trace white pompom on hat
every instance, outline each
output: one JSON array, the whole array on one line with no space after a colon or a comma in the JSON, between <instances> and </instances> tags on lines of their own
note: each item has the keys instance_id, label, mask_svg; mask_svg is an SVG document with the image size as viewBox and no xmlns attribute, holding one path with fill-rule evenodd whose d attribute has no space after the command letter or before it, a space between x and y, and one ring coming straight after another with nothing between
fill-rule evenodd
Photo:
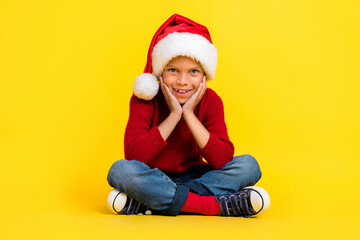
<instances>
[{"instance_id":1,"label":"white pompom on hat","mask_svg":"<svg viewBox=\"0 0 360 240\"><path fill-rule=\"evenodd\" d=\"M139 98L146 100L150 100L155 97L159 89L158 78L162 73L167 64L174 58L178 56L185 56L193 58L200 62L208 80L214 80L217 62L217 51L211 40L210 33L206 27L178 14L174 14L158 29L153 38L149 48L146 65L143 73L136 78L133 88L134 94Z\"/></svg>"}]
</instances>

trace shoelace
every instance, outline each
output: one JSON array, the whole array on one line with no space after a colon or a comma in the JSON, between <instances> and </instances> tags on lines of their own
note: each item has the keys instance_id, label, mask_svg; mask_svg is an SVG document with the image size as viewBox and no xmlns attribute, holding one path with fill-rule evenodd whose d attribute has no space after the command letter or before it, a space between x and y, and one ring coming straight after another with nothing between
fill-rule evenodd
<instances>
[{"instance_id":1,"label":"shoelace","mask_svg":"<svg viewBox=\"0 0 360 240\"><path fill-rule=\"evenodd\" d=\"M249 207L247 199L249 198L250 194L250 190L245 189L240 192L235 194L233 194L219 197L220 205L222 211L222 215L227 216L234 215L238 216L249 217L256 213L250 208Z\"/></svg>"},{"instance_id":2,"label":"shoelace","mask_svg":"<svg viewBox=\"0 0 360 240\"><path fill-rule=\"evenodd\" d=\"M152 214L152 212L148 207L131 197L127 196L127 200L126 201L125 206L121 211L117 211L115 208L114 204L116 200L116 199L120 194L122 192L119 192L115 197L113 201L113 206L112 206L115 212L119 214L133 215L134 214L139 215L143 214L150 215Z\"/></svg>"},{"instance_id":3,"label":"shoelace","mask_svg":"<svg viewBox=\"0 0 360 240\"><path fill-rule=\"evenodd\" d=\"M133 198L129 197L130 199L129 204L126 211L126 214L129 215L138 214L136 215L142 214L146 214L146 213L149 209L149 208Z\"/></svg>"}]
</instances>

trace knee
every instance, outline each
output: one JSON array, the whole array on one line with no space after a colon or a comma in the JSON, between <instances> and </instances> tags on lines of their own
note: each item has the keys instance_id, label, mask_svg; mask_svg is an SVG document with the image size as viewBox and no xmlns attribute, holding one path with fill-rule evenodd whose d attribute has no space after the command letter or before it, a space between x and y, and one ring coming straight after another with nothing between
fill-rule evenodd
<instances>
[{"instance_id":1,"label":"knee","mask_svg":"<svg viewBox=\"0 0 360 240\"><path fill-rule=\"evenodd\" d=\"M118 160L112 165L108 173L107 179L108 183L112 186L114 186L114 182L122 181L123 182L127 180L132 179L129 175L131 175L131 163L127 160Z\"/></svg>"},{"instance_id":2,"label":"knee","mask_svg":"<svg viewBox=\"0 0 360 240\"><path fill-rule=\"evenodd\" d=\"M122 172L124 168L123 169L122 165L125 164L126 160L119 160L114 163L113 164L110 168L107 176L107 180L110 185L111 185L112 179L119 175L123 175L120 173Z\"/></svg>"},{"instance_id":3,"label":"knee","mask_svg":"<svg viewBox=\"0 0 360 240\"><path fill-rule=\"evenodd\" d=\"M245 155L236 156L233 161L235 162L249 174L257 181L261 178L262 174L260 168L260 167L256 159L252 156L248 154L243 154Z\"/></svg>"},{"instance_id":4,"label":"knee","mask_svg":"<svg viewBox=\"0 0 360 240\"><path fill-rule=\"evenodd\" d=\"M144 183L140 173L146 168L145 171L148 167L146 165L141 162L134 160L117 160L111 167L108 173L107 180L110 186L111 186L119 190L123 190L129 188L129 186L134 187L140 186Z\"/></svg>"},{"instance_id":5,"label":"knee","mask_svg":"<svg viewBox=\"0 0 360 240\"><path fill-rule=\"evenodd\" d=\"M117 160L117 161L113 163L114 164L110 167L109 174L110 175L116 174L123 171L125 170L123 169L125 169L128 162L128 160Z\"/></svg>"}]
</instances>

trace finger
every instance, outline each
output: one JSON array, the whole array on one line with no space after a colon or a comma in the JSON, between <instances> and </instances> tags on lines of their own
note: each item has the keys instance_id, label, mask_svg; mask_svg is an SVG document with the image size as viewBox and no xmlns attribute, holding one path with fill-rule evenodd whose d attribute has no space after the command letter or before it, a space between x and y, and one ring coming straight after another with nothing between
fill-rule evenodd
<instances>
[{"instance_id":1,"label":"finger","mask_svg":"<svg viewBox=\"0 0 360 240\"><path fill-rule=\"evenodd\" d=\"M201 82L198 88L190 98L189 100L192 99L196 99L200 91L201 91L202 84Z\"/></svg>"},{"instance_id":2,"label":"finger","mask_svg":"<svg viewBox=\"0 0 360 240\"><path fill-rule=\"evenodd\" d=\"M167 95L168 97L171 101L177 101L176 97L174 95L171 91L169 87L164 83L164 87Z\"/></svg>"},{"instance_id":3,"label":"finger","mask_svg":"<svg viewBox=\"0 0 360 240\"><path fill-rule=\"evenodd\" d=\"M160 79L161 87L163 87L164 83L162 76L160 76L159 79Z\"/></svg>"},{"instance_id":4,"label":"finger","mask_svg":"<svg viewBox=\"0 0 360 240\"><path fill-rule=\"evenodd\" d=\"M168 94L171 94L171 92L168 86L164 83L165 84L163 84L165 89Z\"/></svg>"},{"instance_id":5,"label":"finger","mask_svg":"<svg viewBox=\"0 0 360 240\"><path fill-rule=\"evenodd\" d=\"M165 85L163 79L163 77L161 76L159 77L160 81L162 87Z\"/></svg>"},{"instance_id":6,"label":"finger","mask_svg":"<svg viewBox=\"0 0 360 240\"><path fill-rule=\"evenodd\" d=\"M201 99L204 93L204 89L205 89L203 85L202 88L197 97L197 99L198 103Z\"/></svg>"},{"instance_id":7,"label":"finger","mask_svg":"<svg viewBox=\"0 0 360 240\"><path fill-rule=\"evenodd\" d=\"M203 81L205 88L207 87L206 76L204 74Z\"/></svg>"},{"instance_id":8,"label":"finger","mask_svg":"<svg viewBox=\"0 0 360 240\"><path fill-rule=\"evenodd\" d=\"M203 87L203 88L202 92L203 90L202 94L204 94L207 88L207 84L205 80Z\"/></svg>"},{"instance_id":9,"label":"finger","mask_svg":"<svg viewBox=\"0 0 360 240\"><path fill-rule=\"evenodd\" d=\"M166 85L162 80L161 83L161 89L166 101L168 101L170 99L169 92L169 91Z\"/></svg>"},{"instance_id":10,"label":"finger","mask_svg":"<svg viewBox=\"0 0 360 240\"><path fill-rule=\"evenodd\" d=\"M161 83L161 90L166 100L168 97L167 95L168 95L163 83Z\"/></svg>"},{"instance_id":11,"label":"finger","mask_svg":"<svg viewBox=\"0 0 360 240\"><path fill-rule=\"evenodd\" d=\"M206 89L206 83L201 83L199 88L196 94L196 100L199 101L200 101L200 100L202 97Z\"/></svg>"},{"instance_id":12,"label":"finger","mask_svg":"<svg viewBox=\"0 0 360 240\"><path fill-rule=\"evenodd\" d=\"M205 87L205 83L203 82L200 84L199 93L200 94L204 91Z\"/></svg>"},{"instance_id":13,"label":"finger","mask_svg":"<svg viewBox=\"0 0 360 240\"><path fill-rule=\"evenodd\" d=\"M160 77L160 79L162 83L162 87L164 94L168 97L170 97L172 94L169 88L164 82L162 77Z\"/></svg>"},{"instance_id":14,"label":"finger","mask_svg":"<svg viewBox=\"0 0 360 240\"><path fill-rule=\"evenodd\" d=\"M203 80L202 84L203 82L203 90L205 91L207 87L206 77L204 74Z\"/></svg>"},{"instance_id":15,"label":"finger","mask_svg":"<svg viewBox=\"0 0 360 240\"><path fill-rule=\"evenodd\" d=\"M198 96L202 94L201 93L203 92L204 87L204 83L201 83L198 91Z\"/></svg>"}]
</instances>

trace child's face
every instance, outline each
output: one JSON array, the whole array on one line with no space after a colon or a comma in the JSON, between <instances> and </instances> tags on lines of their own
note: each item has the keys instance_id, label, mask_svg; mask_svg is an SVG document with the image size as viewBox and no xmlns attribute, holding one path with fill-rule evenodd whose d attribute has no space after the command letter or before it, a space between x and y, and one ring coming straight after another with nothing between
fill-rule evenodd
<instances>
[{"instance_id":1,"label":"child's face","mask_svg":"<svg viewBox=\"0 0 360 240\"><path fill-rule=\"evenodd\" d=\"M196 61L191 58L182 56L178 56L170 61L163 71L163 79L164 83L168 86L173 95L176 97L180 104L183 104L195 93L203 79L204 72L199 62Z\"/></svg>"}]
</instances>

